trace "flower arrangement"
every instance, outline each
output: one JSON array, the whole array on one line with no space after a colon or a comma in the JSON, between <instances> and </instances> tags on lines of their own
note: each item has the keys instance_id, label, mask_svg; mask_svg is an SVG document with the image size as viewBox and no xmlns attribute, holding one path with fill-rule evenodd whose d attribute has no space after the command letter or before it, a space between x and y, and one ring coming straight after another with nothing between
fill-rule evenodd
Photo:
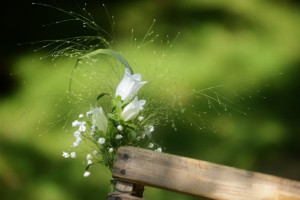
<instances>
[{"instance_id":1,"label":"flower arrangement","mask_svg":"<svg viewBox=\"0 0 300 200\"><path fill-rule=\"evenodd\" d=\"M86 160L87 166L84 175L86 177L90 175L89 169L93 164L100 163L104 164L112 171L116 152L119 147L128 145L146 148L161 152L162 148L153 141L152 133L155 129L153 125L147 123L147 116L143 116L142 111L147 108L147 100L141 99L140 101L137 95L139 91L148 81L142 81L142 74L133 74L131 67L125 69L124 77L123 78L116 88L115 94L102 93L96 98L99 100L105 96L107 96L111 99L109 108L105 108L110 112L104 112L103 106L93 106L84 114L80 114L78 117L79 119L72 122L72 126L76 129L74 133L75 140L72 147L75 149L71 153L63 152L62 156L66 158L76 158L76 148L80 146L84 139L91 147L91 152L87 153ZM114 56L118 53L114 52ZM121 58L119 54L117 58Z\"/></svg>"}]
</instances>

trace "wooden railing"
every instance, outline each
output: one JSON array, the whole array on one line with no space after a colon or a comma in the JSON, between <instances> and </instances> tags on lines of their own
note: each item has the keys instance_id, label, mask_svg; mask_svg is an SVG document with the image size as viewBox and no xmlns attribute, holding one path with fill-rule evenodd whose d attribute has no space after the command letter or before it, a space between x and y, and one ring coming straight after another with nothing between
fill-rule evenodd
<instances>
[{"instance_id":1,"label":"wooden railing","mask_svg":"<svg viewBox=\"0 0 300 200\"><path fill-rule=\"evenodd\" d=\"M132 147L121 147L118 151L116 157L112 175L115 180L115 191L109 194L107 200L141 200L143 195L144 186L150 186L164 189L200 197L204 197L212 199L229 200L300 200L300 182L290 180L269 175L262 174L234 168L203 161L163 153Z\"/></svg>"}]
</instances>

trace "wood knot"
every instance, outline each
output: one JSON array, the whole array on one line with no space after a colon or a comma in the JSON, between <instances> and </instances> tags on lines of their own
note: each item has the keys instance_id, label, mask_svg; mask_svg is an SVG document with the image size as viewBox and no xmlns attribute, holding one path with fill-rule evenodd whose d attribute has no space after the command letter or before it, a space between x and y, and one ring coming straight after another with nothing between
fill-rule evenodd
<instances>
[{"instance_id":1,"label":"wood knot","mask_svg":"<svg viewBox=\"0 0 300 200\"><path fill-rule=\"evenodd\" d=\"M126 170L124 169L120 171L121 175L125 175L126 174Z\"/></svg>"},{"instance_id":2,"label":"wood knot","mask_svg":"<svg viewBox=\"0 0 300 200\"><path fill-rule=\"evenodd\" d=\"M129 155L128 154L124 154L123 157L124 160L128 160L129 159Z\"/></svg>"},{"instance_id":3,"label":"wood knot","mask_svg":"<svg viewBox=\"0 0 300 200\"><path fill-rule=\"evenodd\" d=\"M119 197L115 197L115 200L123 200Z\"/></svg>"}]
</instances>

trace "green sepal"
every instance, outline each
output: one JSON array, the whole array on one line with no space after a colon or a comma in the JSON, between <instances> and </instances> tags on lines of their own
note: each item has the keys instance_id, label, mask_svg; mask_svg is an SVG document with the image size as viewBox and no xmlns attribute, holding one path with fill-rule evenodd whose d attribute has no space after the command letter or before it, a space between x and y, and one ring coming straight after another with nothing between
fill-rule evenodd
<instances>
[{"instance_id":1,"label":"green sepal","mask_svg":"<svg viewBox=\"0 0 300 200\"><path fill-rule=\"evenodd\" d=\"M107 96L111 97L111 95L107 93L102 93L98 95L97 100L101 99L102 97Z\"/></svg>"}]
</instances>

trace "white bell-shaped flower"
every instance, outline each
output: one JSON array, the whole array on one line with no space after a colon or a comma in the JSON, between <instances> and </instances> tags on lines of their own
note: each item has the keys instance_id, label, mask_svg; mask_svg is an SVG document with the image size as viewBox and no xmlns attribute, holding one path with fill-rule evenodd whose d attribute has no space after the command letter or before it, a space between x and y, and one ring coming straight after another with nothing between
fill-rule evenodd
<instances>
[{"instance_id":1,"label":"white bell-shaped flower","mask_svg":"<svg viewBox=\"0 0 300 200\"><path fill-rule=\"evenodd\" d=\"M97 108L92 108L93 113L92 116L92 123L101 131L105 133L106 133L108 124L108 121L104 114L102 107L95 107Z\"/></svg>"},{"instance_id":2,"label":"white bell-shaped flower","mask_svg":"<svg viewBox=\"0 0 300 200\"><path fill-rule=\"evenodd\" d=\"M134 74L132 75L130 70L127 67L125 70L125 74L123 78L119 84L116 90L116 95L114 96L121 96L121 99L124 100L129 100L133 99L136 95L138 91L143 85L147 83L147 81L141 82L141 75L139 74Z\"/></svg>"},{"instance_id":3,"label":"white bell-shaped flower","mask_svg":"<svg viewBox=\"0 0 300 200\"><path fill-rule=\"evenodd\" d=\"M146 102L146 100L138 100L138 97L134 97L136 98L124 108L122 113L121 116L124 120L125 121L127 121L135 119L141 110L143 110L143 106Z\"/></svg>"}]
</instances>

